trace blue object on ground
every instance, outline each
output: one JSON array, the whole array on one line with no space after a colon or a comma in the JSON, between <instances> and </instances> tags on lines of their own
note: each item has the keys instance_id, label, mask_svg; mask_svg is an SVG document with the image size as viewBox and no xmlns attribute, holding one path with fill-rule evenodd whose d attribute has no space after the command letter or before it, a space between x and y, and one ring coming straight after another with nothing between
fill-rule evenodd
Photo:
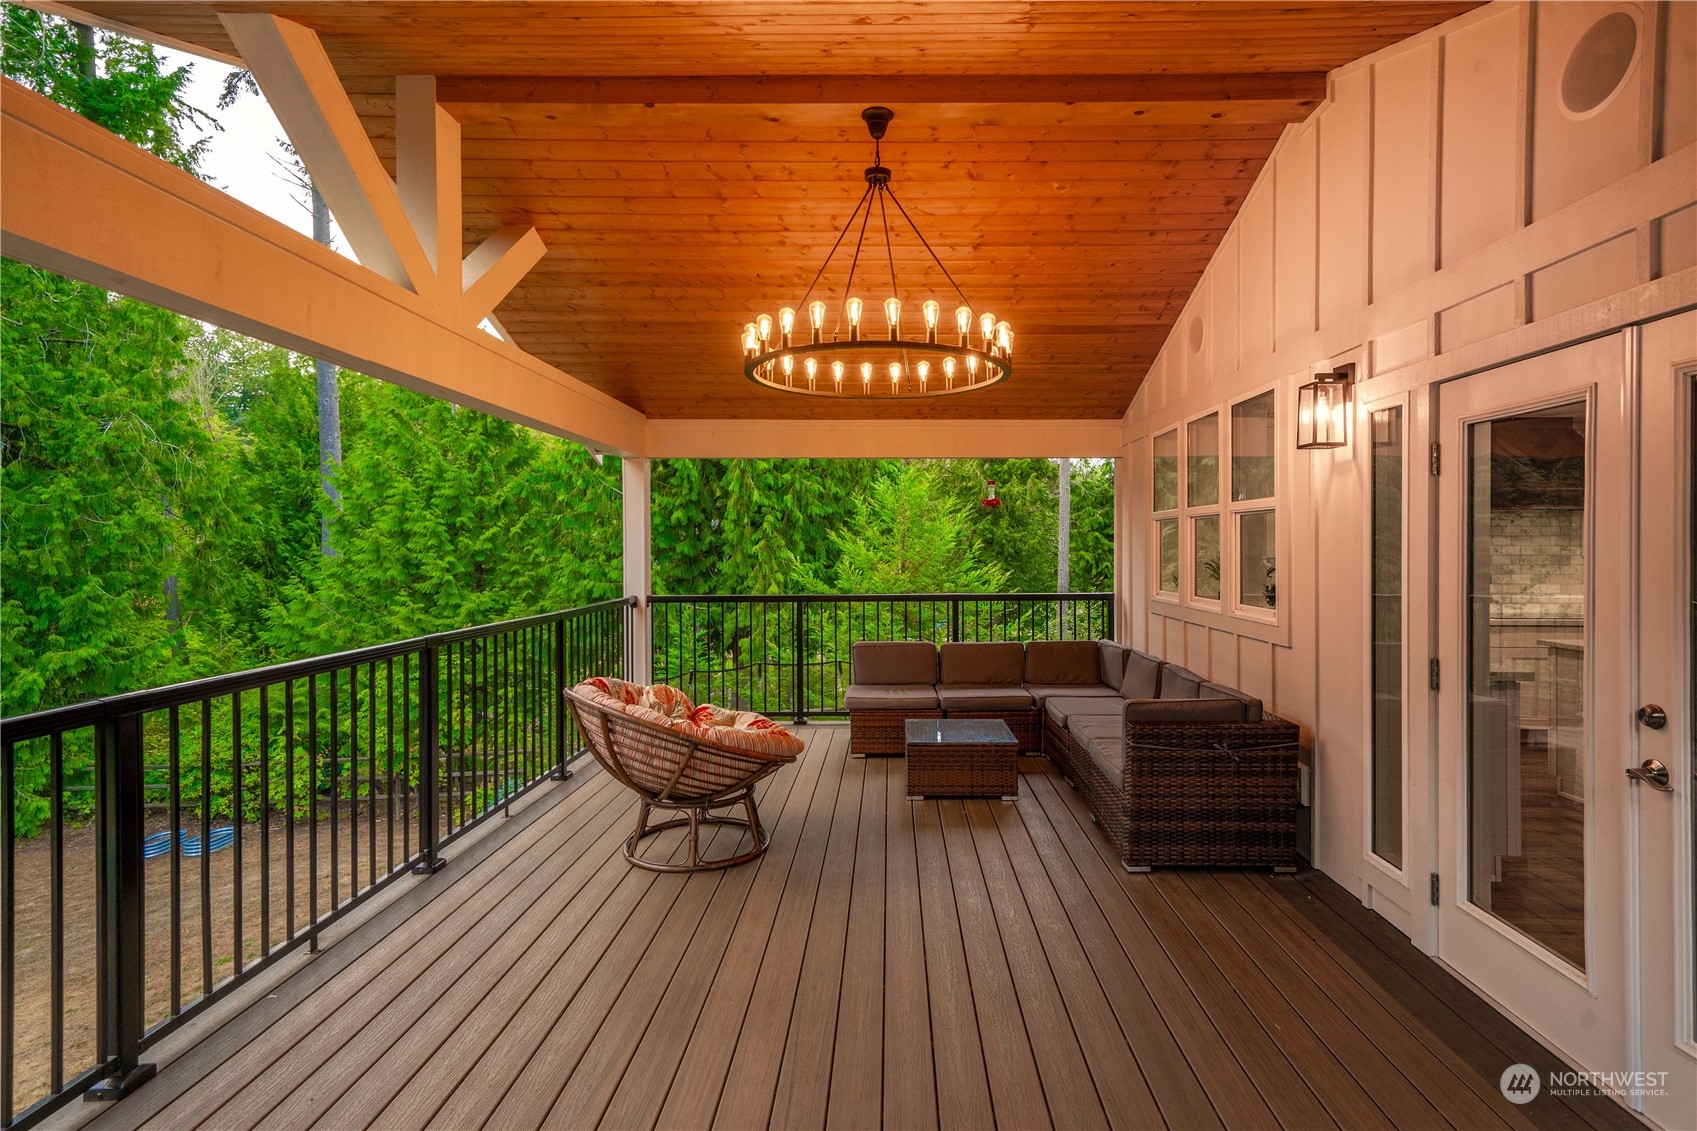
<instances>
[{"instance_id":1,"label":"blue object on ground","mask_svg":"<svg viewBox=\"0 0 1697 1131\"><path fill-rule=\"evenodd\" d=\"M169 854L174 834L170 829L146 836L143 843L143 859L151 859ZM219 826L211 829L207 839L206 852L214 852L228 847L234 842L235 830L232 826ZM177 830L175 836L179 840L183 856L196 857L202 854L202 839L183 830Z\"/></svg>"}]
</instances>

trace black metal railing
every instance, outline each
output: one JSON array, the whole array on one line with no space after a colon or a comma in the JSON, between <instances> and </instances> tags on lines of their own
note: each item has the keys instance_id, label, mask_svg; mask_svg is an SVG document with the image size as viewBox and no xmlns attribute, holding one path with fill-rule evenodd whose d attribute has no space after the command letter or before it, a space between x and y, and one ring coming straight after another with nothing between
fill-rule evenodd
<instances>
[{"instance_id":1,"label":"black metal railing","mask_svg":"<svg viewBox=\"0 0 1697 1131\"><path fill-rule=\"evenodd\" d=\"M149 1076L140 1054L158 1038L287 951L316 944L321 929L399 875L442 867L441 846L553 776L559 778L582 749L560 691L593 674L629 674L633 600L626 599L176 685L0 720L0 796L5 799L0 847L3 968L0 972L0 1127L27 1127L80 1093L116 1098Z\"/></svg>"},{"instance_id":2,"label":"black metal railing","mask_svg":"<svg viewBox=\"0 0 1697 1131\"><path fill-rule=\"evenodd\" d=\"M654 681L675 684L696 700L794 718L843 716L842 695L848 684L851 645L862 640L978 641L1112 638L1114 629L1112 594L1096 593L990 595L953 593L888 595L652 596L652 660Z\"/></svg>"}]
</instances>

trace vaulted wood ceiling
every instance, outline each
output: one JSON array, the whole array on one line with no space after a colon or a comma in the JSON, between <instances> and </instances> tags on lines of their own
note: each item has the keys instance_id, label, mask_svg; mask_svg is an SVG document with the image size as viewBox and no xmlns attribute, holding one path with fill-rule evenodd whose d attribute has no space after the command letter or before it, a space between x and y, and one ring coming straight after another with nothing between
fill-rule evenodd
<instances>
[{"instance_id":1,"label":"vaulted wood ceiling","mask_svg":"<svg viewBox=\"0 0 1697 1131\"><path fill-rule=\"evenodd\" d=\"M437 74L441 99L462 123L467 249L504 223L534 223L550 251L496 313L518 345L654 417L825 418L1112 418L1121 415L1285 125L1304 119L1325 95L1325 72L1474 7L1476 3L1054 3L1005 0L478 3L375 2L85 2L75 5L95 16L219 52L232 52L217 10L270 10L317 30L384 160L392 157L394 75ZM1015 377L987 392L912 404L834 402L764 391L743 378L737 336L755 313L798 301L864 188L860 173L872 154L858 111L875 103L897 111L883 153L898 192L974 305L1011 321L1018 342ZM947 287L912 244L897 247L897 270L908 306ZM874 302L888 292L881 253L863 291Z\"/></svg>"}]
</instances>

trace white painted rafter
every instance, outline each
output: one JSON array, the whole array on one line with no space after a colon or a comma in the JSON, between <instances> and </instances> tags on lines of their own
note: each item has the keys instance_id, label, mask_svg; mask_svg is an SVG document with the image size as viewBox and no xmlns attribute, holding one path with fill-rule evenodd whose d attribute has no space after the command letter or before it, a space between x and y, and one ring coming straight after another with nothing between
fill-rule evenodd
<instances>
[{"instance_id":1,"label":"white painted rafter","mask_svg":"<svg viewBox=\"0 0 1697 1131\"><path fill-rule=\"evenodd\" d=\"M220 18L272 107L362 264L474 326L492 312L547 251L535 229L523 224L500 230L462 260L461 156L459 124L438 102L434 76L399 76L396 81L396 178L389 178L315 33L302 25L264 13L220 13Z\"/></svg>"}]
</instances>

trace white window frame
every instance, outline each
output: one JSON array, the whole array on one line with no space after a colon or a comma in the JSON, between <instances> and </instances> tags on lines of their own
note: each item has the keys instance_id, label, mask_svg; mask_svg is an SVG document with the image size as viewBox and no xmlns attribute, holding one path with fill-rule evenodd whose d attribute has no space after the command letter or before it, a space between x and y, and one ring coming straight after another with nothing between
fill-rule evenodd
<instances>
[{"instance_id":1,"label":"white window frame","mask_svg":"<svg viewBox=\"0 0 1697 1131\"><path fill-rule=\"evenodd\" d=\"M1410 576L1414 562L1410 555L1416 459L1413 440L1414 406L1410 394L1403 392L1360 404L1351 425L1363 504L1362 542L1363 580L1363 714L1362 747L1364 754L1362 781L1363 861L1385 878L1407 889L1412 868L1410 810L1414 673L1411 662ZM1374 613L1373 570L1372 417L1375 412L1401 408L1403 441L1401 541L1402 590L1401 619L1402 662L1401 727L1402 732L1401 785L1403 867L1398 867L1374 851L1374 780L1373 769L1375 726L1373 667L1375 662L1373 634Z\"/></svg>"},{"instance_id":2,"label":"white window frame","mask_svg":"<svg viewBox=\"0 0 1697 1131\"><path fill-rule=\"evenodd\" d=\"M1281 422L1284 418L1276 381L1227 401L1221 413L1227 437L1222 465L1222 501L1230 517L1227 530L1222 532L1222 551L1229 565L1222 571L1223 594L1229 595L1231 616L1273 626L1280 625L1281 599L1271 609L1241 604L1241 521L1244 514L1272 512L1275 527L1274 550L1275 571L1282 562L1285 537L1282 503L1285 473L1283 449L1279 442ZM1236 501L1232 499L1231 478L1237 443L1231 409L1268 393L1273 393L1272 449L1274 480L1272 494L1251 500Z\"/></svg>"},{"instance_id":3,"label":"white window frame","mask_svg":"<svg viewBox=\"0 0 1697 1131\"><path fill-rule=\"evenodd\" d=\"M1228 491L1226 470L1229 460L1225 409L1217 405L1185 418L1180 427L1180 584L1180 594L1183 605L1215 613L1225 612L1227 588L1228 534L1226 529L1225 502ZM1216 417L1216 499L1212 504L1192 505L1189 490L1190 426L1209 417ZM1202 597L1195 592L1198 579L1195 532L1197 519L1215 517L1220 529L1219 598ZM1189 584L1185 584L1187 572Z\"/></svg>"},{"instance_id":4,"label":"white window frame","mask_svg":"<svg viewBox=\"0 0 1697 1131\"><path fill-rule=\"evenodd\" d=\"M1181 606L1185 590L1184 546L1182 508L1184 470L1183 451L1183 425L1177 424L1150 435L1149 446L1149 504L1150 508L1152 600L1168 606ZM1175 508L1156 510L1154 504L1155 462L1159 440L1169 432L1173 432L1178 453L1175 486ZM1179 541L1177 567L1177 587L1173 592L1161 589L1162 557L1161 525L1162 521L1173 521L1179 532Z\"/></svg>"}]
</instances>

